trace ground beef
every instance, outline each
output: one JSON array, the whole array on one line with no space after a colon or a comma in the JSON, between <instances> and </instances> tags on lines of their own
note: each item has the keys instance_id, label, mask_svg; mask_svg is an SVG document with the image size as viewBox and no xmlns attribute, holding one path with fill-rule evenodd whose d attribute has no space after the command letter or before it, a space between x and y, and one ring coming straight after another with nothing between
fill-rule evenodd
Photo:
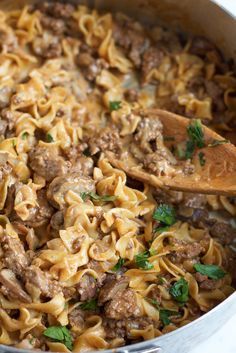
<instances>
[{"instance_id":1,"label":"ground beef","mask_svg":"<svg viewBox=\"0 0 236 353\"><path fill-rule=\"evenodd\" d=\"M49 298L53 298L54 296L62 291L62 289L60 285L57 281L51 279L50 275L47 273L42 271L39 267L32 265L31 266L26 268L24 275L25 287L28 293L30 293L32 297L33 297L38 294L43 296L44 297Z\"/></svg>"},{"instance_id":2,"label":"ground beef","mask_svg":"<svg viewBox=\"0 0 236 353\"><path fill-rule=\"evenodd\" d=\"M53 17L42 15L40 21L42 26L46 29L50 31L54 34L57 35L62 35L66 30L66 24L63 20L54 18Z\"/></svg>"},{"instance_id":3,"label":"ground beef","mask_svg":"<svg viewBox=\"0 0 236 353\"><path fill-rule=\"evenodd\" d=\"M63 229L64 223L64 215L62 211L56 211L58 212L54 213L52 217L51 216L50 224L53 229L59 231L61 229Z\"/></svg>"},{"instance_id":4,"label":"ground beef","mask_svg":"<svg viewBox=\"0 0 236 353\"><path fill-rule=\"evenodd\" d=\"M117 292L122 292L126 289L127 289L129 283L128 278L123 276L119 277L111 276L113 277L107 277L106 281L103 287L101 288L98 299L98 303L101 305L108 301L113 299L119 293Z\"/></svg>"},{"instance_id":5,"label":"ground beef","mask_svg":"<svg viewBox=\"0 0 236 353\"><path fill-rule=\"evenodd\" d=\"M41 57L45 59L50 59L60 57L62 54L62 48L61 44L58 40L57 37L49 37L48 35L43 37L38 37L33 41L32 46L33 50L36 55Z\"/></svg>"},{"instance_id":6,"label":"ground beef","mask_svg":"<svg viewBox=\"0 0 236 353\"><path fill-rule=\"evenodd\" d=\"M207 52L214 50L215 50L215 48L214 44L207 40L206 38L202 37L194 37L192 40L191 45L189 49L189 51L191 54L199 56L204 57L206 56Z\"/></svg>"},{"instance_id":7,"label":"ground beef","mask_svg":"<svg viewBox=\"0 0 236 353\"><path fill-rule=\"evenodd\" d=\"M21 276L28 265L29 261L23 246L19 238L14 238L5 233L0 239L0 241L3 253L3 257L2 260L4 265L9 269L13 271L16 275Z\"/></svg>"},{"instance_id":8,"label":"ground beef","mask_svg":"<svg viewBox=\"0 0 236 353\"><path fill-rule=\"evenodd\" d=\"M205 275L203 275L197 272L195 275L195 277L198 283L199 283L199 287L202 289L209 290L213 290L221 287L223 282L222 279L216 280L210 279Z\"/></svg>"},{"instance_id":9,"label":"ground beef","mask_svg":"<svg viewBox=\"0 0 236 353\"><path fill-rule=\"evenodd\" d=\"M80 67L83 74L86 79L90 81L94 81L99 74L101 73L102 69L106 68L106 70L109 66L107 62L103 59L99 58L95 58L88 52L80 52L77 57L76 61L78 66Z\"/></svg>"},{"instance_id":10,"label":"ground beef","mask_svg":"<svg viewBox=\"0 0 236 353\"><path fill-rule=\"evenodd\" d=\"M83 175L90 176L93 174L94 164L94 162L92 158L84 156L81 156L74 161L70 160L72 162L72 166L71 171L79 173L77 172L79 172Z\"/></svg>"},{"instance_id":11,"label":"ground beef","mask_svg":"<svg viewBox=\"0 0 236 353\"><path fill-rule=\"evenodd\" d=\"M49 201L54 207L63 209L65 205L65 196L70 190L79 195L84 192L96 192L95 184L94 180L88 176L84 176L79 173L71 173L66 176L56 177L49 186L47 192L47 196Z\"/></svg>"},{"instance_id":12,"label":"ground beef","mask_svg":"<svg viewBox=\"0 0 236 353\"><path fill-rule=\"evenodd\" d=\"M182 263L184 260L198 258L199 255L204 253L205 252L205 248L198 242L194 242L188 243L184 241L177 239L172 238L170 248L171 249L171 253L172 254L168 255L172 262L177 263Z\"/></svg>"},{"instance_id":13,"label":"ground beef","mask_svg":"<svg viewBox=\"0 0 236 353\"><path fill-rule=\"evenodd\" d=\"M154 119L146 117L139 122L139 123L137 127L134 139L139 145L141 149L145 152L153 152L149 143L152 141L154 141L162 136L163 125L162 124L158 119Z\"/></svg>"},{"instance_id":14,"label":"ground beef","mask_svg":"<svg viewBox=\"0 0 236 353\"><path fill-rule=\"evenodd\" d=\"M106 127L95 136L90 139L89 144L90 150L92 155L93 155L101 151L111 151L115 153L119 153L121 149L121 141L119 133L116 127Z\"/></svg>"},{"instance_id":15,"label":"ground beef","mask_svg":"<svg viewBox=\"0 0 236 353\"><path fill-rule=\"evenodd\" d=\"M135 89L128 89L124 92L125 98L128 102L129 102L133 103L137 101L139 96L139 94L137 90Z\"/></svg>"},{"instance_id":16,"label":"ground beef","mask_svg":"<svg viewBox=\"0 0 236 353\"><path fill-rule=\"evenodd\" d=\"M209 228L209 229L211 236L217 238L218 241L223 245L227 245L232 244L233 241L236 237L236 230L230 225L226 223L220 222L216 222L213 226Z\"/></svg>"},{"instance_id":17,"label":"ground beef","mask_svg":"<svg viewBox=\"0 0 236 353\"><path fill-rule=\"evenodd\" d=\"M183 197L183 201L182 205L183 205L186 207L197 209L203 209L207 202L206 195L189 193L184 193Z\"/></svg>"},{"instance_id":18,"label":"ground beef","mask_svg":"<svg viewBox=\"0 0 236 353\"><path fill-rule=\"evenodd\" d=\"M56 177L67 173L70 166L70 162L65 161L64 159L51 149L45 147L37 146L29 153L29 162L30 166L34 172L43 177L48 181L50 181Z\"/></svg>"},{"instance_id":19,"label":"ground beef","mask_svg":"<svg viewBox=\"0 0 236 353\"><path fill-rule=\"evenodd\" d=\"M46 190L41 189L37 193L37 200L38 206L30 209L33 211L30 213L30 217L23 223L27 226L29 226L35 228L39 227L45 224L49 223L54 211L50 204L48 203L46 195Z\"/></svg>"},{"instance_id":20,"label":"ground beef","mask_svg":"<svg viewBox=\"0 0 236 353\"><path fill-rule=\"evenodd\" d=\"M93 276L85 274L76 286L76 290L79 295L80 299L80 301L88 301L92 299L96 296L97 292L98 285L96 280Z\"/></svg>"},{"instance_id":21,"label":"ground beef","mask_svg":"<svg viewBox=\"0 0 236 353\"><path fill-rule=\"evenodd\" d=\"M22 284L17 279L13 271L12 271L8 269L2 269L0 272L0 282L2 285L0 288L1 292L10 300L16 301L15 300L25 303L31 303L31 298L25 291L22 287Z\"/></svg>"},{"instance_id":22,"label":"ground beef","mask_svg":"<svg viewBox=\"0 0 236 353\"><path fill-rule=\"evenodd\" d=\"M63 3L59 2L52 2L54 3L46 2L40 2L37 4L37 8L42 12L53 17L65 19L67 19L71 17L75 8L72 4Z\"/></svg>"},{"instance_id":23,"label":"ground beef","mask_svg":"<svg viewBox=\"0 0 236 353\"><path fill-rule=\"evenodd\" d=\"M143 56L142 65L142 73L143 79L145 82L147 78L150 71L156 68L158 68L161 63L164 56L164 54L162 50L155 47L150 47L150 48L146 50Z\"/></svg>"}]
</instances>

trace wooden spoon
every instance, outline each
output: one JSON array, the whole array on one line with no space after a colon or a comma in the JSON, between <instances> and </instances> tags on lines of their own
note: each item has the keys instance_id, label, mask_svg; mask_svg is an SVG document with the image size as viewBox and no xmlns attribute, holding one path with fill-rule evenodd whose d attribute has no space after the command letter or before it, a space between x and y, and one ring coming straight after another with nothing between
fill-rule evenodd
<instances>
[{"instance_id":1,"label":"wooden spoon","mask_svg":"<svg viewBox=\"0 0 236 353\"><path fill-rule=\"evenodd\" d=\"M131 177L159 188L167 188L172 190L183 191L194 193L215 194L231 196L236 195L236 147L230 143L225 143L219 144L214 147L207 146L214 141L221 141L225 139L205 126L201 125L204 135L205 147L200 149L197 148L193 155L192 162L195 166L195 170L193 174L188 174L180 173L173 176L157 176L144 169L139 166L130 166L125 159L119 158L110 150L105 153L108 159L113 166L123 170ZM155 109L149 109L144 111L146 116L152 119L159 119L163 125L163 135L166 139L165 146L170 148L173 142L167 141L174 137L174 146L189 139L187 129L191 121L183 117L163 110ZM205 165L201 166L199 160L199 153L204 153Z\"/></svg>"}]
</instances>

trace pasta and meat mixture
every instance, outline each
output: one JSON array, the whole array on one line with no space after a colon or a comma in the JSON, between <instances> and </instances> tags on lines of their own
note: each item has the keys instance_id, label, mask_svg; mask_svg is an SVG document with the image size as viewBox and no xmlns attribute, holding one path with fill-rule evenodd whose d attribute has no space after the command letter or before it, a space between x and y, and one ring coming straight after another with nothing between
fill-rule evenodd
<instances>
[{"instance_id":1,"label":"pasta and meat mixture","mask_svg":"<svg viewBox=\"0 0 236 353\"><path fill-rule=\"evenodd\" d=\"M7 8L0 12L0 244L0 343L17 347L62 352L77 352L118 347L127 344L160 336L188 323L204 314L231 294L236 280L234 246L236 202L235 198L208 196L161 190L132 179L108 162L105 151L120 152L123 136L133 136L132 152L150 172L162 172L174 158L173 151L163 148L162 124L141 112L148 108L163 108L197 119L198 129L200 121L223 133L226 139L233 138L235 125L236 83L232 63L225 61L216 47L204 38L192 38L163 27L147 28L122 14L100 13L82 6L43 2L18 9L10 8L8 0ZM191 159L185 159L186 167L191 169Z\"/></svg>"}]
</instances>

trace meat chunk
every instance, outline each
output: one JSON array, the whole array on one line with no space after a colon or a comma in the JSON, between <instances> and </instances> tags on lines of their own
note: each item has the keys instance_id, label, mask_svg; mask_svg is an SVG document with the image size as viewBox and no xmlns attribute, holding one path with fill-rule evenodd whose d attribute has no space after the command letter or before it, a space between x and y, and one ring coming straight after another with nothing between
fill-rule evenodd
<instances>
[{"instance_id":1,"label":"meat chunk","mask_svg":"<svg viewBox=\"0 0 236 353\"><path fill-rule=\"evenodd\" d=\"M53 213L53 209L50 205L47 200L46 193L46 191L42 189L43 190L39 190L37 194L38 198L37 197L38 206L31 209L30 215L28 219L23 223L26 225L35 228L43 225L49 223Z\"/></svg>"},{"instance_id":2,"label":"meat chunk","mask_svg":"<svg viewBox=\"0 0 236 353\"><path fill-rule=\"evenodd\" d=\"M236 230L230 225L226 223L220 222L216 222L213 226L209 228L210 234L213 236L211 237L216 237L219 242L223 245L233 244L232 243L233 241L236 237Z\"/></svg>"},{"instance_id":3,"label":"meat chunk","mask_svg":"<svg viewBox=\"0 0 236 353\"><path fill-rule=\"evenodd\" d=\"M140 145L141 149L145 152L152 152L151 146L150 146L149 142L154 141L161 138L162 140L162 134L163 126L161 122L157 119L151 119L153 118L144 117L139 123L137 127L135 137L135 141Z\"/></svg>"},{"instance_id":4,"label":"meat chunk","mask_svg":"<svg viewBox=\"0 0 236 353\"><path fill-rule=\"evenodd\" d=\"M50 31L54 34L56 35L60 35L64 33L66 30L66 25L64 21L63 20L54 18L50 16L43 15L40 20L42 27Z\"/></svg>"},{"instance_id":5,"label":"meat chunk","mask_svg":"<svg viewBox=\"0 0 236 353\"><path fill-rule=\"evenodd\" d=\"M37 4L37 8L42 12L54 17L59 18L67 19L71 17L75 8L72 4L67 3L55 2L52 3L43 1L44 2L39 2L39 4Z\"/></svg>"},{"instance_id":6,"label":"meat chunk","mask_svg":"<svg viewBox=\"0 0 236 353\"><path fill-rule=\"evenodd\" d=\"M206 38L202 37L194 37L192 40L191 47L190 45L189 51L191 54L203 57L206 56L207 52L214 50L215 50L215 48L214 44L207 40Z\"/></svg>"},{"instance_id":7,"label":"meat chunk","mask_svg":"<svg viewBox=\"0 0 236 353\"><path fill-rule=\"evenodd\" d=\"M35 54L42 57L42 58L49 59L60 57L62 54L62 48L60 42L59 42L57 37L51 36L50 36L46 33L44 33L43 37L39 37L35 38L32 44L32 47Z\"/></svg>"},{"instance_id":8,"label":"meat chunk","mask_svg":"<svg viewBox=\"0 0 236 353\"><path fill-rule=\"evenodd\" d=\"M164 54L162 50L155 47L150 47L150 48L146 50L143 56L142 65L142 74L144 81L146 81L149 73L150 73L150 71L156 68L158 68L161 63L164 56Z\"/></svg>"},{"instance_id":9,"label":"meat chunk","mask_svg":"<svg viewBox=\"0 0 236 353\"><path fill-rule=\"evenodd\" d=\"M95 58L88 52L82 52L78 54L77 59L77 64L81 69L81 70L84 75L84 77L90 81L94 81L99 74L101 73L102 69L107 68L109 67L108 63L103 59L99 58L100 59Z\"/></svg>"},{"instance_id":10,"label":"meat chunk","mask_svg":"<svg viewBox=\"0 0 236 353\"><path fill-rule=\"evenodd\" d=\"M206 223L208 222L209 216L209 212L207 210L199 208L197 208L193 211L192 220L193 224L198 227L202 228L205 227Z\"/></svg>"},{"instance_id":11,"label":"meat chunk","mask_svg":"<svg viewBox=\"0 0 236 353\"><path fill-rule=\"evenodd\" d=\"M94 167L94 163L92 158L84 156L82 156L78 158L74 161L74 164L72 161L72 171L75 172L79 173L79 172L83 175L90 176L88 175L92 175Z\"/></svg>"},{"instance_id":12,"label":"meat chunk","mask_svg":"<svg viewBox=\"0 0 236 353\"><path fill-rule=\"evenodd\" d=\"M105 329L106 333L106 337L109 339L114 339L118 337L125 338L130 338L131 334L130 331L135 329L140 330L147 328L148 326L153 324L156 326L152 320L148 317L142 317L138 318L134 317L130 317L132 318L118 320L105 318L103 320L103 325Z\"/></svg>"},{"instance_id":13,"label":"meat chunk","mask_svg":"<svg viewBox=\"0 0 236 353\"><path fill-rule=\"evenodd\" d=\"M43 177L48 181L50 181L56 177L67 173L70 166L70 163L66 161L53 150L45 147L40 146L36 146L29 154L29 162L30 166L34 172Z\"/></svg>"},{"instance_id":14,"label":"meat chunk","mask_svg":"<svg viewBox=\"0 0 236 353\"><path fill-rule=\"evenodd\" d=\"M96 279L90 275L87 275L85 274L76 286L77 293L78 293L80 297L80 301L87 301L92 299L96 296L97 292L98 285Z\"/></svg>"},{"instance_id":15,"label":"meat chunk","mask_svg":"<svg viewBox=\"0 0 236 353\"><path fill-rule=\"evenodd\" d=\"M25 303L31 303L31 297L26 293L22 287L21 283L18 281L15 275L11 270L7 269L2 269L0 272L0 282L3 286L1 288L2 293L11 300L16 300Z\"/></svg>"},{"instance_id":16,"label":"meat chunk","mask_svg":"<svg viewBox=\"0 0 236 353\"><path fill-rule=\"evenodd\" d=\"M183 201L184 206L191 208L198 209L204 208L207 202L206 196L201 194L184 193L183 200Z\"/></svg>"},{"instance_id":17,"label":"meat chunk","mask_svg":"<svg viewBox=\"0 0 236 353\"><path fill-rule=\"evenodd\" d=\"M213 290L221 287L223 282L222 279L216 280L210 279L205 275L199 274L201 273L196 273L195 276L196 279L199 284L200 289Z\"/></svg>"},{"instance_id":18,"label":"meat chunk","mask_svg":"<svg viewBox=\"0 0 236 353\"><path fill-rule=\"evenodd\" d=\"M114 278L106 280L106 281L103 287L101 288L98 299L98 303L101 305L110 300L111 300L116 297L119 292L123 292L128 286L129 282L127 277L122 276L119 278Z\"/></svg>"},{"instance_id":19,"label":"meat chunk","mask_svg":"<svg viewBox=\"0 0 236 353\"><path fill-rule=\"evenodd\" d=\"M77 307L70 312L68 316L69 322L70 325L73 331L75 330L78 331L82 331L83 327L84 329L85 321L85 315L84 311Z\"/></svg>"},{"instance_id":20,"label":"meat chunk","mask_svg":"<svg viewBox=\"0 0 236 353\"><path fill-rule=\"evenodd\" d=\"M48 187L47 196L49 201L54 207L62 209L64 208L66 203L65 196L69 190L79 195L84 192L94 192L96 191L95 187L95 183L92 178L88 177L89 176L84 176L78 173L71 173L66 176L56 177Z\"/></svg>"},{"instance_id":21,"label":"meat chunk","mask_svg":"<svg viewBox=\"0 0 236 353\"><path fill-rule=\"evenodd\" d=\"M172 239L170 249L171 249L171 253L169 256L173 262L178 263L180 263L187 259L192 259L196 258L201 254L205 252L205 248L198 242L194 242L188 243L184 241L177 239Z\"/></svg>"},{"instance_id":22,"label":"meat chunk","mask_svg":"<svg viewBox=\"0 0 236 353\"><path fill-rule=\"evenodd\" d=\"M59 231L61 229L63 229L64 221L64 215L62 211L57 211L59 212L53 213L55 214L51 217L50 224L53 229Z\"/></svg>"},{"instance_id":23,"label":"meat chunk","mask_svg":"<svg viewBox=\"0 0 236 353\"><path fill-rule=\"evenodd\" d=\"M14 272L16 275L21 276L24 272L25 269L28 265L29 261L27 257L26 253L20 239L4 234L2 238L0 238L0 242L2 247L3 253L3 262L6 267Z\"/></svg>"},{"instance_id":24,"label":"meat chunk","mask_svg":"<svg viewBox=\"0 0 236 353\"><path fill-rule=\"evenodd\" d=\"M109 318L119 320L133 316L139 316L140 314L139 309L137 303L135 292L131 289L126 289L123 291L119 291L117 292L115 297L107 303L105 305L104 309L106 317Z\"/></svg>"},{"instance_id":25,"label":"meat chunk","mask_svg":"<svg viewBox=\"0 0 236 353\"><path fill-rule=\"evenodd\" d=\"M57 294L62 291L62 289L60 285L57 281L51 279L50 275L48 273L44 272L38 267L34 265L29 266L31 267L26 268L24 275L25 285L25 287L27 291L33 298L37 297L37 298L41 295L44 297L48 298L52 298Z\"/></svg>"},{"instance_id":26,"label":"meat chunk","mask_svg":"<svg viewBox=\"0 0 236 353\"><path fill-rule=\"evenodd\" d=\"M95 136L90 139L89 143L91 154L93 155L101 151L111 151L115 153L119 153L121 149L121 141L120 136L118 130L114 127L106 127Z\"/></svg>"}]
</instances>

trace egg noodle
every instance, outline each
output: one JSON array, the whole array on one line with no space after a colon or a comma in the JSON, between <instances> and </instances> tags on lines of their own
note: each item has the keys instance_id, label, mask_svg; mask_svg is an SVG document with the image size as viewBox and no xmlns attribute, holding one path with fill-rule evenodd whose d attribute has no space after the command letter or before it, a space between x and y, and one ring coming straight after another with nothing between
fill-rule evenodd
<instances>
[{"instance_id":1,"label":"egg noodle","mask_svg":"<svg viewBox=\"0 0 236 353\"><path fill-rule=\"evenodd\" d=\"M229 138L233 135L235 125L236 99L236 80L230 63L225 62L214 45L201 38L183 38L179 34L163 27L147 28L122 14L101 14L84 6L42 3L38 6L27 5L19 9L10 6L8 0L7 9L0 11L0 171L1 175L0 186L0 344L22 348L48 350L58 352L77 352L113 348L162 335L189 323L211 309L234 292L232 281L236 271L232 240L235 231L230 223L236 214L235 198L195 195L159 190L131 179L123 171L111 166L104 153L106 149L120 148L117 126L123 137L133 134L143 121L137 110L153 107L164 108L202 121ZM196 214L205 213L208 217L196 219Z\"/></svg>"}]
</instances>

